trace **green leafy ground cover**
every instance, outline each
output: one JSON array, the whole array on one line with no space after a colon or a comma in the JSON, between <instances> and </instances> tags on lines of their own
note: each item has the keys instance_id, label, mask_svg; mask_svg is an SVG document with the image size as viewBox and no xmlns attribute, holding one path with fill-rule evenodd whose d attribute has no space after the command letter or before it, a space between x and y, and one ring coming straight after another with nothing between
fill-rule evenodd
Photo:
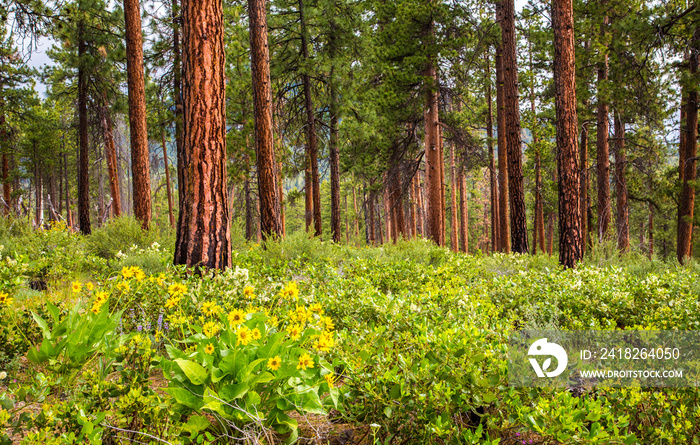
<instances>
[{"instance_id":1,"label":"green leafy ground cover","mask_svg":"<svg viewBox=\"0 0 700 445\"><path fill-rule=\"evenodd\" d=\"M700 329L700 284L697 265L679 266L628 256L620 259L594 255L577 270L561 271L554 259L544 256L463 256L419 240L375 249L339 246L294 234L265 250L256 245L239 245L234 252L236 267L222 274L201 276L170 266L172 234L141 232L132 220L121 218L87 238L67 233L61 226L37 234L16 221L0 224L0 317L0 443L337 443L438 444L457 443L543 444L568 443L685 444L700 443L698 390L694 389L596 389L583 392L509 387L505 357L508 334L515 328L580 329ZM335 422L351 428L334 437Z\"/></svg>"}]
</instances>

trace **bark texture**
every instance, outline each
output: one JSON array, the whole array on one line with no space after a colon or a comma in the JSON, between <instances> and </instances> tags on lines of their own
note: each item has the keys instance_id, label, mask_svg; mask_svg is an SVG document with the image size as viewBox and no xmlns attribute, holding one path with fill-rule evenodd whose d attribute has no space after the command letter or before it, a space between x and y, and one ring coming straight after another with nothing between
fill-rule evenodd
<instances>
[{"instance_id":1,"label":"bark texture","mask_svg":"<svg viewBox=\"0 0 700 445\"><path fill-rule=\"evenodd\" d=\"M579 190L579 161L577 128L578 124L576 104L574 28L572 0L552 0L552 22L554 30L554 81L555 85L556 133L559 183L559 261L565 268L573 268L582 257L580 227Z\"/></svg>"},{"instance_id":2,"label":"bark texture","mask_svg":"<svg viewBox=\"0 0 700 445\"><path fill-rule=\"evenodd\" d=\"M278 238L282 236L282 228L280 216L280 200L273 139L272 104L272 93L270 75L268 39L265 0L248 0L251 52L251 62L253 81L253 89L255 124L256 159L258 178L258 188L260 207L260 225L262 238L266 239L271 236Z\"/></svg>"},{"instance_id":3,"label":"bark texture","mask_svg":"<svg viewBox=\"0 0 700 445\"><path fill-rule=\"evenodd\" d=\"M442 162L439 138L439 129L437 77L435 66L431 63L427 72L427 76L431 81L427 94L426 133L425 149L426 153L426 170L428 194L427 200L428 208L428 235L437 245L442 246L444 238L444 220L442 216L443 201L442 195L441 166Z\"/></svg>"},{"instance_id":4,"label":"bark texture","mask_svg":"<svg viewBox=\"0 0 700 445\"><path fill-rule=\"evenodd\" d=\"M227 204L226 171L226 131L225 106L223 16L221 0L185 0L182 6L183 36L183 101L185 105L183 120L183 185L184 200L179 213L175 257L175 264L216 269L231 267L230 224Z\"/></svg>"},{"instance_id":5,"label":"bark texture","mask_svg":"<svg viewBox=\"0 0 700 445\"><path fill-rule=\"evenodd\" d=\"M609 147L609 128L608 105L605 97L604 84L608 78L608 55L606 46L603 51L602 59L598 66L597 77L598 82L597 127L597 188L598 240L602 241L607 238L611 219L610 180ZM608 24L608 18L606 15L600 27L601 39L605 36ZM608 0L602 0L602 7L606 6Z\"/></svg>"},{"instance_id":6,"label":"bark texture","mask_svg":"<svg viewBox=\"0 0 700 445\"><path fill-rule=\"evenodd\" d=\"M88 126L87 99L87 78L84 67L80 66L78 70L78 104L79 126L78 134L79 142L79 166L78 189L78 202L79 224L81 233L87 235L91 233L89 191L89 175L88 171L89 165ZM81 33L79 30L78 35L78 55L81 61L86 50L86 45Z\"/></svg>"},{"instance_id":7,"label":"bark texture","mask_svg":"<svg viewBox=\"0 0 700 445\"><path fill-rule=\"evenodd\" d=\"M508 154L506 132L506 124L504 102L504 81L502 49L503 45L499 43L496 47L496 53L495 58L496 64L497 96L496 100L497 106L498 169L499 193L498 191L500 224L499 236L500 244L498 250L505 253L510 253L511 249L511 243L509 225L509 218L508 197L509 193L508 178ZM502 20L502 2L496 2L496 16L497 20Z\"/></svg>"},{"instance_id":8,"label":"bark texture","mask_svg":"<svg viewBox=\"0 0 700 445\"><path fill-rule=\"evenodd\" d=\"M692 183L696 180L697 174L696 166L697 146L698 106L699 93L697 83L688 87L686 119L686 131L683 167L683 176L678 218L677 249L677 258L680 263L684 263L692 254L692 238L695 197L695 189ZM700 27L695 29L691 45L691 52L689 60L689 72L692 79L697 79L700 63Z\"/></svg>"},{"instance_id":9,"label":"bark texture","mask_svg":"<svg viewBox=\"0 0 700 445\"><path fill-rule=\"evenodd\" d=\"M514 252L525 253L529 252L528 241L522 163L521 132L518 91L518 81L515 27L515 11L514 0L501 0L503 4L503 9L501 25L503 48L504 101L505 113L505 127L507 139L508 161L508 178L511 225L511 247Z\"/></svg>"},{"instance_id":10,"label":"bark texture","mask_svg":"<svg viewBox=\"0 0 700 445\"><path fill-rule=\"evenodd\" d=\"M140 221L144 229L148 229L151 219L150 161L149 157L147 129L143 55L142 32L139 0L123 0L124 9L126 42L128 98L133 186L133 206L134 216Z\"/></svg>"}]
</instances>

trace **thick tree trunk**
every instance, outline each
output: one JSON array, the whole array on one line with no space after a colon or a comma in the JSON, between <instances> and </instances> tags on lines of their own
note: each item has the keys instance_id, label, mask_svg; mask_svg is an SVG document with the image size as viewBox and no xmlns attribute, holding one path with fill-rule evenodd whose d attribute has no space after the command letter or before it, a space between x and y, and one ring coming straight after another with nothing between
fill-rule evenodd
<instances>
[{"instance_id":1,"label":"thick tree trunk","mask_svg":"<svg viewBox=\"0 0 700 445\"><path fill-rule=\"evenodd\" d=\"M610 185L609 146L608 138L609 133L608 106L603 85L608 80L608 54L607 47L604 47L603 60L599 63L597 72L598 82L597 127L597 181L598 191L597 195L598 219L598 238L599 242L607 238L611 219ZM608 24L608 18L606 15L600 27L601 38L604 38ZM601 0L603 7L607 2L607 0Z\"/></svg>"},{"instance_id":2,"label":"thick tree trunk","mask_svg":"<svg viewBox=\"0 0 700 445\"><path fill-rule=\"evenodd\" d=\"M497 99L497 132L498 154L498 172L499 190L498 194L499 204L499 246L498 251L506 253L510 253L511 249L511 243L509 223L509 211L508 202L509 198L508 171L508 151L507 147L506 126L504 98L504 73L502 51L503 53L503 45L499 42L496 47L496 58ZM496 2L496 14L497 20L502 20L502 2Z\"/></svg>"},{"instance_id":3,"label":"thick tree trunk","mask_svg":"<svg viewBox=\"0 0 700 445\"><path fill-rule=\"evenodd\" d=\"M698 112L698 87L696 81L688 87L686 119L686 134L683 167L683 177L678 216L677 251L678 262L683 263L692 256L692 239L695 198L695 189L693 184L696 179L697 173L696 169ZM700 26L694 32L691 44L691 52L689 60L689 71L692 79L697 79L700 63Z\"/></svg>"},{"instance_id":4,"label":"thick tree trunk","mask_svg":"<svg viewBox=\"0 0 700 445\"><path fill-rule=\"evenodd\" d=\"M331 229L333 242L340 243L341 237L340 204L340 190L338 136L339 99L335 69L335 66L331 66L330 73L329 87L330 99L330 132L329 145L330 157L331 207ZM337 31L334 19L331 17L330 26L329 53L333 64L337 56L337 46L336 37Z\"/></svg>"},{"instance_id":5,"label":"thick tree trunk","mask_svg":"<svg viewBox=\"0 0 700 445\"><path fill-rule=\"evenodd\" d=\"M500 238L499 234L500 230L499 217L498 192L498 185L494 154L493 133L492 96L491 79L489 59L488 51L485 56L486 76L485 75L487 108L486 123L487 145L488 150L489 162L490 190L491 242L491 251L494 252L498 250L500 246Z\"/></svg>"},{"instance_id":6,"label":"thick tree trunk","mask_svg":"<svg viewBox=\"0 0 700 445\"><path fill-rule=\"evenodd\" d=\"M308 142L308 129L306 130L307 136L307 141L305 149L305 221L305 228L308 233L313 223L313 192L314 188L312 180L311 167L311 157L310 146Z\"/></svg>"},{"instance_id":7,"label":"thick tree trunk","mask_svg":"<svg viewBox=\"0 0 700 445\"><path fill-rule=\"evenodd\" d=\"M227 205L226 138L224 64L223 13L221 0L185 0L182 7L184 62L183 101L185 105L183 136L183 159L185 194L179 214L174 264L185 264L191 267L223 269L231 266L230 224Z\"/></svg>"},{"instance_id":8,"label":"thick tree trunk","mask_svg":"<svg viewBox=\"0 0 700 445\"><path fill-rule=\"evenodd\" d=\"M82 234L87 235L91 234L89 192L89 175L88 171L89 165L88 130L87 99L87 76L85 72L85 68L81 66L78 70L78 92L79 138L79 167L78 190L78 206L80 230ZM87 47L82 36L82 29L83 23L79 24L80 30L78 34L78 56L81 61L84 56Z\"/></svg>"},{"instance_id":9,"label":"thick tree trunk","mask_svg":"<svg viewBox=\"0 0 700 445\"><path fill-rule=\"evenodd\" d=\"M623 252L629 251L630 245L629 220L628 190L625 174L626 155L625 150L625 132L624 125L617 111L614 118L615 125L615 149L614 153L615 159L615 183L617 207L616 217L617 229L617 239L618 249Z\"/></svg>"},{"instance_id":10,"label":"thick tree trunk","mask_svg":"<svg viewBox=\"0 0 700 445\"><path fill-rule=\"evenodd\" d=\"M146 119L145 89L144 76L142 32L139 0L123 0L124 10L126 38L127 72L129 114L133 186L133 199L134 215L141 222L143 229L148 229L151 219L150 165Z\"/></svg>"},{"instance_id":11,"label":"thick tree trunk","mask_svg":"<svg viewBox=\"0 0 700 445\"><path fill-rule=\"evenodd\" d=\"M108 114L108 110L106 102L106 94L103 94L103 102L101 122L105 143L105 156L107 160L108 175L110 184L110 190L112 201L112 213L117 217L121 215L121 200L119 190L119 180L117 172L117 159L113 133L112 122Z\"/></svg>"},{"instance_id":12,"label":"thick tree trunk","mask_svg":"<svg viewBox=\"0 0 700 445\"><path fill-rule=\"evenodd\" d=\"M572 0L552 0L552 23L554 30L554 82L555 86L556 132L559 185L559 261L565 268L573 268L582 257L580 226L579 190L580 184L579 176L578 127L575 74L574 22Z\"/></svg>"},{"instance_id":13,"label":"thick tree trunk","mask_svg":"<svg viewBox=\"0 0 700 445\"><path fill-rule=\"evenodd\" d=\"M264 241L269 237L278 238L282 236L282 229L280 217L280 200L273 139L272 124L272 93L270 75L268 39L265 0L248 0L248 6L249 16L252 72L255 122L256 158L258 182L258 191L260 207L260 224L261 236Z\"/></svg>"},{"instance_id":14,"label":"thick tree trunk","mask_svg":"<svg viewBox=\"0 0 700 445\"><path fill-rule=\"evenodd\" d=\"M502 0L502 16L501 25L503 49L503 66L505 121L505 127L507 138L508 160L508 178L510 206L511 228L511 247L514 252L527 253L529 249L528 242L522 163L521 134L518 92L518 80L515 31L515 13L514 0Z\"/></svg>"},{"instance_id":15,"label":"thick tree trunk","mask_svg":"<svg viewBox=\"0 0 700 445\"><path fill-rule=\"evenodd\" d=\"M441 239L445 239L442 233L444 231L442 215L442 208L444 204L442 197L441 167L442 161L440 154L438 104L438 81L435 67L432 63L428 69L427 76L431 83L428 88L427 97L426 130L425 148L426 152L426 170L428 194L428 235L438 246L442 246Z\"/></svg>"},{"instance_id":16,"label":"thick tree trunk","mask_svg":"<svg viewBox=\"0 0 700 445\"><path fill-rule=\"evenodd\" d=\"M171 227L175 229L175 222L173 208L173 199L171 187L169 166L168 162L167 147L165 137L165 128L163 128L161 134L164 165L166 182L166 189L167 193L168 205L169 222Z\"/></svg>"}]
</instances>

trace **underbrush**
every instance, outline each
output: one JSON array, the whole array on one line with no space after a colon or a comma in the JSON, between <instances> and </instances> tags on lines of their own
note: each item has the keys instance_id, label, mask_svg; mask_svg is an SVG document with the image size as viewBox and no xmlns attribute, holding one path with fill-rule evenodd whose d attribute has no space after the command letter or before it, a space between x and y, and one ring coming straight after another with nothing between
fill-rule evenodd
<instances>
[{"instance_id":1,"label":"underbrush","mask_svg":"<svg viewBox=\"0 0 700 445\"><path fill-rule=\"evenodd\" d=\"M5 355L0 357L0 422L6 430L0 443L230 443L277 443L294 441L310 417L356 425L356 442L395 444L478 444L699 443L697 388L631 389L598 388L580 391L509 387L506 359L508 337L514 329L700 329L700 282L696 265L682 267L631 256L606 264L592 258L575 270L563 270L547 255L461 255L437 248L422 239L376 248L354 248L317 240L298 233L266 246L247 244L234 253L234 267L224 273L199 276L169 265L172 253L166 238L141 233L138 243L113 242L104 234L117 229L115 225L91 240L67 233L34 234L0 227L0 242L7 243L0 262L0 284L6 296L1 305L0 344ZM44 292L27 290L36 268L34 248L7 247L25 244L46 245L45 236L58 248L85 252L79 267L70 268ZM329 441L330 437L318 435L307 440Z\"/></svg>"}]
</instances>

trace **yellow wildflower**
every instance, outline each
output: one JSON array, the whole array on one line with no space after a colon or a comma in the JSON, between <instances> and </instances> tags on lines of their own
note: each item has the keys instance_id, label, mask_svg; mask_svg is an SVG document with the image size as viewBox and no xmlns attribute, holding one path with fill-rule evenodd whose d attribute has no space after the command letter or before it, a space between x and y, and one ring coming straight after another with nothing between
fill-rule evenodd
<instances>
[{"instance_id":1,"label":"yellow wildflower","mask_svg":"<svg viewBox=\"0 0 700 445\"><path fill-rule=\"evenodd\" d=\"M141 282L145 277L146 276L143 270L135 266L133 267L134 271L134 277L135 277L137 281Z\"/></svg>"},{"instance_id":2,"label":"yellow wildflower","mask_svg":"<svg viewBox=\"0 0 700 445\"><path fill-rule=\"evenodd\" d=\"M313 368L314 366L313 360L309 354L308 353L304 353L299 357L299 361L297 367L297 369L301 369L305 370L308 368Z\"/></svg>"},{"instance_id":3,"label":"yellow wildflower","mask_svg":"<svg viewBox=\"0 0 700 445\"><path fill-rule=\"evenodd\" d=\"M215 315L220 312L221 312L222 309L218 306L217 306L215 302L211 301L207 301L202 304L202 312L206 315L208 316Z\"/></svg>"},{"instance_id":4,"label":"yellow wildflower","mask_svg":"<svg viewBox=\"0 0 700 445\"><path fill-rule=\"evenodd\" d=\"M330 389L333 389L334 386L333 385L336 380L335 376L331 373L327 374L324 377Z\"/></svg>"},{"instance_id":5,"label":"yellow wildflower","mask_svg":"<svg viewBox=\"0 0 700 445\"><path fill-rule=\"evenodd\" d=\"M9 294L0 291L0 306L4 305L9 306L13 303L13 299L9 297Z\"/></svg>"},{"instance_id":6,"label":"yellow wildflower","mask_svg":"<svg viewBox=\"0 0 700 445\"><path fill-rule=\"evenodd\" d=\"M98 301L104 302L108 299L108 295L106 292L102 291L97 291L95 294L95 300Z\"/></svg>"},{"instance_id":7,"label":"yellow wildflower","mask_svg":"<svg viewBox=\"0 0 700 445\"><path fill-rule=\"evenodd\" d=\"M328 352L331 348L335 346L335 342L332 333L328 332L323 332L318 338L315 342L313 346L316 349L321 351Z\"/></svg>"},{"instance_id":8,"label":"yellow wildflower","mask_svg":"<svg viewBox=\"0 0 700 445\"><path fill-rule=\"evenodd\" d=\"M85 286L88 291L92 291L94 287L93 283L91 282L87 282Z\"/></svg>"},{"instance_id":9,"label":"yellow wildflower","mask_svg":"<svg viewBox=\"0 0 700 445\"><path fill-rule=\"evenodd\" d=\"M162 332L160 330L156 329L154 336L155 340L158 341L159 341L162 335Z\"/></svg>"},{"instance_id":10,"label":"yellow wildflower","mask_svg":"<svg viewBox=\"0 0 700 445\"><path fill-rule=\"evenodd\" d=\"M130 267L123 267L122 270L122 275L124 279L129 279L133 277L134 277L134 269Z\"/></svg>"},{"instance_id":11,"label":"yellow wildflower","mask_svg":"<svg viewBox=\"0 0 700 445\"><path fill-rule=\"evenodd\" d=\"M73 292L75 293L79 293L82 289L82 284L78 281L76 281L72 283L71 287Z\"/></svg>"},{"instance_id":12,"label":"yellow wildflower","mask_svg":"<svg viewBox=\"0 0 700 445\"><path fill-rule=\"evenodd\" d=\"M325 326L325 330L328 331L332 331L335 327L333 320L328 316L324 316L326 317L321 317L321 322L326 325Z\"/></svg>"},{"instance_id":13,"label":"yellow wildflower","mask_svg":"<svg viewBox=\"0 0 700 445\"><path fill-rule=\"evenodd\" d=\"M252 286L248 285L246 285L243 290L243 293L245 297L249 299L253 299L254 297L254 289Z\"/></svg>"},{"instance_id":14,"label":"yellow wildflower","mask_svg":"<svg viewBox=\"0 0 700 445\"><path fill-rule=\"evenodd\" d=\"M210 338L217 334L220 328L219 328L218 324L212 321L209 321L204 324L202 328L203 332L206 336Z\"/></svg>"},{"instance_id":15,"label":"yellow wildflower","mask_svg":"<svg viewBox=\"0 0 700 445\"><path fill-rule=\"evenodd\" d=\"M302 332L302 327L297 324L288 327L287 330L291 339L294 340L298 340Z\"/></svg>"},{"instance_id":16,"label":"yellow wildflower","mask_svg":"<svg viewBox=\"0 0 700 445\"><path fill-rule=\"evenodd\" d=\"M268 362L268 368L272 371L274 371L278 370L281 366L281 359L278 355L274 357L269 359Z\"/></svg>"},{"instance_id":17,"label":"yellow wildflower","mask_svg":"<svg viewBox=\"0 0 700 445\"><path fill-rule=\"evenodd\" d=\"M254 328L251 332L252 338L254 340L259 340L261 337L262 336L260 331L258 328Z\"/></svg>"},{"instance_id":18,"label":"yellow wildflower","mask_svg":"<svg viewBox=\"0 0 700 445\"><path fill-rule=\"evenodd\" d=\"M180 299L180 297L171 297L167 299L165 306L166 309L170 309L174 307L179 303Z\"/></svg>"},{"instance_id":19,"label":"yellow wildflower","mask_svg":"<svg viewBox=\"0 0 700 445\"><path fill-rule=\"evenodd\" d=\"M281 292L281 296L287 298L294 299L292 300L297 300L299 295L299 291L297 285L298 284L295 281L289 282Z\"/></svg>"},{"instance_id":20,"label":"yellow wildflower","mask_svg":"<svg viewBox=\"0 0 700 445\"><path fill-rule=\"evenodd\" d=\"M213 344L209 343L206 347L204 352L209 355L213 354L214 350L215 352L215 346L214 348Z\"/></svg>"},{"instance_id":21,"label":"yellow wildflower","mask_svg":"<svg viewBox=\"0 0 700 445\"><path fill-rule=\"evenodd\" d=\"M318 313L319 315L323 315L324 311L320 303L315 303L309 307L309 311L312 312Z\"/></svg>"},{"instance_id":22,"label":"yellow wildflower","mask_svg":"<svg viewBox=\"0 0 700 445\"><path fill-rule=\"evenodd\" d=\"M126 293L127 292L130 290L130 286L129 285L127 282L121 282L117 284L117 288Z\"/></svg>"},{"instance_id":23,"label":"yellow wildflower","mask_svg":"<svg viewBox=\"0 0 700 445\"><path fill-rule=\"evenodd\" d=\"M246 345L252 341L252 334L248 327L246 326L241 326L236 333L238 342L237 341L237 346L241 344Z\"/></svg>"},{"instance_id":24,"label":"yellow wildflower","mask_svg":"<svg viewBox=\"0 0 700 445\"><path fill-rule=\"evenodd\" d=\"M279 323L278 317L277 316L273 316L268 318L268 321L272 327L277 327Z\"/></svg>"},{"instance_id":25,"label":"yellow wildflower","mask_svg":"<svg viewBox=\"0 0 700 445\"><path fill-rule=\"evenodd\" d=\"M187 292L187 287L184 285L180 283L175 283L168 286L168 292L171 296L175 297L179 297L183 295Z\"/></svg>"},{"instance_id":26,"label":"yellow wildflower","mask_svg":"<svg viewBox=\"0 0 700 445\"><path fill-rule=\"evenodd\" d=\"M228 319L232 326L236 326L242 323L245 319L246 314L241 310L239 309L234 309L233 311L229 312L228 317Z\"/></svg>"}]
</instances>

